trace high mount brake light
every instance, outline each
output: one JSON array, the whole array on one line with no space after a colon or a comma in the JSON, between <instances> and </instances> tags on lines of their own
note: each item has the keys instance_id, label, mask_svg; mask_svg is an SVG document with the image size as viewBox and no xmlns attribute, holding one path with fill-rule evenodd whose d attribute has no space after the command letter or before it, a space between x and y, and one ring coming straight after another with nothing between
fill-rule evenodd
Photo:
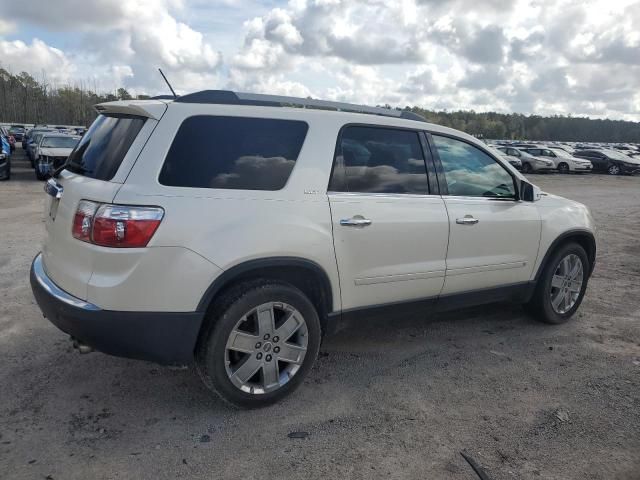
<instances>
[{"instance_id":1,"label":"high mount brake light","mask_svg":"<svg viewBox=\"0 0 640 480\"><path fill-rule=\"evenodd\" d=\"M153 236L159 225L164 215L164 209L157 207L146 207L106 204L100 204L93 201L81 200L75 213L72 231L73 237L86 242L106 247L135 248L145 247Z\"/></svg>"}]
</instances>

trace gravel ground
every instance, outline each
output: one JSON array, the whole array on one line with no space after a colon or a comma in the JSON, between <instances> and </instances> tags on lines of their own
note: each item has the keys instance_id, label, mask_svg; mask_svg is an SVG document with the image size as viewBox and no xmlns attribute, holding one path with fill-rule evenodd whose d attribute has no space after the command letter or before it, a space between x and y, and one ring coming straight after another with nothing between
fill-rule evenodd
<instances>
[{"instance_id":1,"label":"gravel ground","mask_svg":"<svg viewBox=\"0 0 640 480\"><path fill-rule=\"evenodd\" d=\"M279 405L257 411L235 411L208 393L192 368L179 370L99 354L81 355L73 351L67 337L42 318L28 284L28 267L43 238L43 186L19 159L11 181L0 184L0 479L231 478L478 479L459 452L465 451L494 479L640 479L640 178L544 175L531 178L544 189L583 202L591 208L599 228L598 263L579 314L568 324L554 327L537 323L512 304L499 304L436 316L371 323L364 330L354 326L325 341L317 365L299 391Z\"/></svg>"}]
</instances>

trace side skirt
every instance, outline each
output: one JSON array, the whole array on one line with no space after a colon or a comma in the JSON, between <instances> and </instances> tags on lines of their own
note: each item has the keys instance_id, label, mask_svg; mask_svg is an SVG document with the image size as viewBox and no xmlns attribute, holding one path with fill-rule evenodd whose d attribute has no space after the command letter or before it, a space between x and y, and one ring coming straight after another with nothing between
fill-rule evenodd
<instances>
[{"instance_id":1,"label":"side skirt","mask_svg":"<svg viewBox=\"0 0 640 480\"><path fill-rule=\"evenodd\" d=\"M535 281L530 281L496 287L446 295L435 297L426 297L421 299L361 307L329 313L326 334L336 333L352 323L359 321L386 318L391 319L423 313L447 311L503 301L512 301L518 303L526 303L532 296L536 285Z\"/></svg>"}]
</instances>

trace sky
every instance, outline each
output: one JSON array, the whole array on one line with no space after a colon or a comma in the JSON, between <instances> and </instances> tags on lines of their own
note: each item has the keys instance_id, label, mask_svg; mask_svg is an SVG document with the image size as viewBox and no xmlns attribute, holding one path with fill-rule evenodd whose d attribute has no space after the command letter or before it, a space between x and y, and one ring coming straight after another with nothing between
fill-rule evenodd
<instances>
[{"instance_id":1,"label":"sky","mask_svg":"<svg viewBox=\"0 0 640 480\"><path fill-rule=\"evenodd\" d=\"M81 85L101 91L113 91L122 85L134 94L169 93L156 69L161 67L179 94L210 88L301 96L374 105L419 106L429 109L513 112L529 114L582 116L640 121L640 0L287 0L28 0L16 7L15 0L0 0L4 15L0 21L0 65L14 73L26 71L52 85Z\"/></svg>"}]
</instances>

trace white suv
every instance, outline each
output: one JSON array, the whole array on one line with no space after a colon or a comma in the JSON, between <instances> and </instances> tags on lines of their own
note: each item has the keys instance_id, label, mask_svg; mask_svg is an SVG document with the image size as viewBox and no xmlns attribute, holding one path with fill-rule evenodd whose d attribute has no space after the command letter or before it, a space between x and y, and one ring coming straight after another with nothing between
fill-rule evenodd
<instances>
[{"instance_id":1,"label":"white suv","mask_svg":"<svg viewBox=\"0 0 640 480\"><path fill-rule=\"evenodd\" d=\"M337 323L357 317L391 316L428 308L443 309L510 299L526 304L543 322L564 323L580 306L596 257L593 219L584 205L542 192L472 136L427 122L410 112L293 98L206 90L171 100L121 101L97 105L99 116L64 165L45 186L48 197L45 248L34 260L30 276L34 295L46 318L72 337L82 351L96 349L110 354L171 364L195 363L206 384L235 406L254 407L274 403L299 385L315 361L323 334L336 330Z\"/></svg>"}]
</instances>

